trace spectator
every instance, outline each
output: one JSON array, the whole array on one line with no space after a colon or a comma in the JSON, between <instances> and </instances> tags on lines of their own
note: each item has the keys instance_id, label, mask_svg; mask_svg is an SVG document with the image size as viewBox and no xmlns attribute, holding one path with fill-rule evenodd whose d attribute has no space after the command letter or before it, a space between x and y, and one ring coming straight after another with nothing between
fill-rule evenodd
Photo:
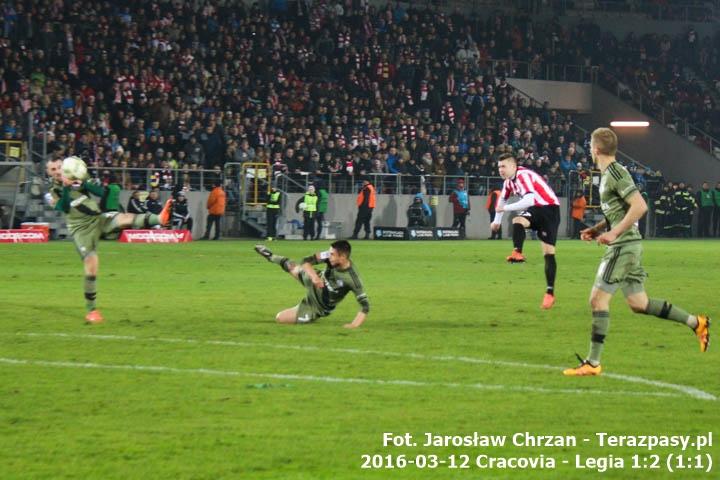
<instances>
[{"instance_id":1,"label":"spectator","mask_svg":"<svg viewBox=\"0 0 720 480\"><path fill-rule=\"evenodd\" d=\"M193 219L190 214L186 194L182 189L176 193L176 198L173 204L172 215L172 223L173 229L178 230L184 227L188 230L192 231L193 223Z\"/></svg>"},{"instance_id":2,"label":"spectator","mask_svg":"<svg viewBox=\"0 0 720 480\"><path fill-rule=\"evenodd\" d=\"M208 196L207 205L208 212L206 230L202 239L208 240L210 237L211 230L214 223L215 229L215 233L213 240L220 240L221 224L221 220L225 213L226 205L226 194L222 187L222 182L219 178L214 181L213 188Z\"/></svg>"},{"instance_id":3,"label":"spectator","mask_svg":"<svg viewBox=\"0 0 720 480\"><path fill-rule=\"evenodd\" d=\"M155 214L159 214L162 210L163 207L159 200L159 190L155 188L151 190L146 201L145 206L148 212Z\"/></svg>"},{"instance_id":4,"label":"spectator","mask_svg":"<svg viewBox=\"0 0 720 480\"><path fill-rule=\"evenodd\" d=\"M128 202L126 209L127 213L140 214L147 213L148 211L142 198L142 190L134 190Z\"/></svg>"}]
</instances>

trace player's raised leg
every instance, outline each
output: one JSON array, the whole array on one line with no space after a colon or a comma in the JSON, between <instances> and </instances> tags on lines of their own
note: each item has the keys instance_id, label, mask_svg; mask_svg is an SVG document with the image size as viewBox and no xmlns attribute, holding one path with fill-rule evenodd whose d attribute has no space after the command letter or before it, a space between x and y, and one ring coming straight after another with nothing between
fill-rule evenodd
<instances>
[{"instance_id":1,"label":"player's raised leg","mask_svg":"<svg viewBox=\"0 0 720 480\"><path fill-rule=\"evenodd\" d=\"M651 315L660 318L684 324L690 328L696 335L700 344L700 352L706 352L709 345L709 336L710 318L706 315L692 315L683 309L664 300L649 298L644 290L627 296L626 300L633 312L642 314Z\"/></svg>"},{"instance_id":2,"label":"player's raised leg","mask_svg":"<svg viewBox=\"0 0 720 480\"><path fill-rule=\"evenodd\" d=\"M172 200L168 200L160 214L145 213L141 214L123 213L117 214L114 219L117 229L122 230L130 228L135 229L148 229L158 225L165 225L169 222ZM164 217L166 221L162 221Z\"/></svg>"},{"instance_id":3,"label":"player's raised leg","mask_svg":"<svg viewBox=\"0 0 720 480\"><path fill-rule=\"evenodd\" d=\"M270 262L278 265L285 271L297 279L301 270L300 266L288 258L283 256L273 254L266 246L259 244L254 247L256 252Z\"/></svg>"}]
</instances>

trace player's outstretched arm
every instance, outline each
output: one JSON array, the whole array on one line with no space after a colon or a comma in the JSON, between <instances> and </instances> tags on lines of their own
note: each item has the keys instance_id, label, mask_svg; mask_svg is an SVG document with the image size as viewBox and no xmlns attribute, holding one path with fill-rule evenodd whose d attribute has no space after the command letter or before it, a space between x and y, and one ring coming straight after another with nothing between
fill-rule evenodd
<instances>
[{"instance_id":1,"label":"player's outstretched arm","mask_svg":"<svg viewBox=\"0 0 720 480\"><path fill-rule=\"evenodd\" d=\"M345 328L352 329L360 327L364 322L367 316L366 312L360 311L356 314L356 315L352 322L344 325Z\"/></svg>"}]
</instances>

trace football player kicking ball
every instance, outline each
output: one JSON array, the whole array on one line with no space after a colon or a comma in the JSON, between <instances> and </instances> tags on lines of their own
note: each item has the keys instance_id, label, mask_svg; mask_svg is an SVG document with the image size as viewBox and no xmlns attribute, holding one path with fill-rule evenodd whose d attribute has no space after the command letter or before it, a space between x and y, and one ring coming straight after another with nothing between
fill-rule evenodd
<instances>
[{"instance_id":1,"label":"football player kicking ball","mask_svg":"<svg viewBox=\"0 0 720 480\"><path fill-rule=\"evenodd\" d=\"M493 233L500 230L504 211L519 211L518 216L514 217L512 233L514 248L512 254L506 258L509 263L525 263L525 258L522 254L526 228L530 228L538 233L545 261L546 290L541 305L541 309L550 309L555 303L554 286L557 268L555 256L555 248L560 220L560 212L559 201L555 193L538 173L517 165L517 161L512 154L502 154L498 160L499 175L505 180L496 207L496 214L491 226ZM511 204L505 204L510 196L520 196L520 200Z\"/></svg>"},{"instance_id":2,"label":"football player kicking ball","mask_svg":"<svg viewBox=\"0 0 720 480\"><path fill-rule=\"evenodd\" d=\"M645 272L641 266L642 244L637 222L647 211L647 205L634 183L628 171L615 160L618 142L615 133L607 128L599 128L592 133L590 149L594 160L601 171L600 196L602 211L606 219L592 227L581 231L581 239L588 241L594 239L600 244L608 246L600 264L590 298L592 313L591 346L587 359L579 358L581 362L578 367L564 370L566 376L586 376L599 375L602 371L600 359L609 325L609 306L613 295L620 287L632 312L649 315L685 324L695 332L700 344L700 352L706 352L709 342L710 317L703 315L692 315L682 309L663 300L648 298L644 288Z\"/></svg>"},{"instance_id":3,"label":"football player kicking ball","mask_svg":"<svg viewBox=\"0 0 720 480\"><path fill-rule=\"evenodd\" d=\"M77 250L83 261L84 267L84 292L87 310L86 321L94 324L103 322L103 318L96 306L96 282L99 264L97 248L101 235L106 237L128 228L149 228L156 225L167 225L170 219L171 200L169 200L159 215L149 214L135 214L112 212L102 212L97 203L90 194L102 197L104 188L81 179L67 178L63 173L63 160L47 161L46 172L53 181L46 199L47 203L65 214L66 222ZM77 157L67 157L74 163L81 162Z\"/></svg>"},{"instance_id":4,"label":"football player kicking ball","mask_svg":"<svg viewBox=\"0 0 720 480\"><path fill-rule=\"evenodd\" d=\"M352 322L344 325L345 328L356 328L363 324L369 311L369 300L362 283L350 259L351 249L350 243L344 240L339 240L331 244L331 248L327 251L318 253L304 258L299 265L285 257L273 254L265 245L255 245L255 251L269 261L278 265L301 283L307 290L305 298L297 305L279 312L276 316L276 321L282 324L309 323L330 314L339 302L345 297L348 292L352 291L361 307ZM313 266L321 263L325 263L325 269L318 274Z\"/></svg>"}]
</instances>

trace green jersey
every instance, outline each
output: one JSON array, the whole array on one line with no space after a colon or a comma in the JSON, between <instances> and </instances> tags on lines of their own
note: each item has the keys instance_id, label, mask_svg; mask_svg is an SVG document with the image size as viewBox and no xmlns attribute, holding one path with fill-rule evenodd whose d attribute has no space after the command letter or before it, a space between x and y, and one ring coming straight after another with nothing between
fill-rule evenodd
<instances>
[{"instance_id":1,"label":"green jersey","mask_svg":"<svg viewBox=\"0 0 720 480\"><path fill-rule=\"evenodd\" d=\"M611 162L602 174L600 185L600 192L601 208L608 225L608 229L615 227L625 216L629 208L629 204L627 200L638 190L631 176L625 167L616 162ZM618 237L611 245L616 245L639 241L642 239L637 222Z\"/></svg>"},{"instance_id":2,"label":"green jersey","mask_svg":"<svg viewBox=\"0 0 720 480\"><path fill-rule=\"evenodd\" d=\"M325 284L324 288L318 288L313 285L311 285L313 295L315 300L328 312L334 309L339 302L352 290L358 302L361 306L363 312L368 313L370 307L368 297L365 292L363 284L353 265L344 270L332 267L329 262L325 259L326 268L318 274ZM320 263L313 255L305 260L314 265Z\"/></svg>"},{"instance_id":3,"label":"green jersey","mask_svg":"<svg viewBox=\"0 0 720 480\"><path fill-rule=\"evenodd\" d=\"M83 182L78 188L64 186L55 182L51 188L51 193L56 199L55 209L65 213L68 228L73 235L80 230L95 227L97 223L97 216L102 213L98 203L91 197L91 193L97 195L103 195L103 188L87 182Z\"/></svg>"}]
</instances>

